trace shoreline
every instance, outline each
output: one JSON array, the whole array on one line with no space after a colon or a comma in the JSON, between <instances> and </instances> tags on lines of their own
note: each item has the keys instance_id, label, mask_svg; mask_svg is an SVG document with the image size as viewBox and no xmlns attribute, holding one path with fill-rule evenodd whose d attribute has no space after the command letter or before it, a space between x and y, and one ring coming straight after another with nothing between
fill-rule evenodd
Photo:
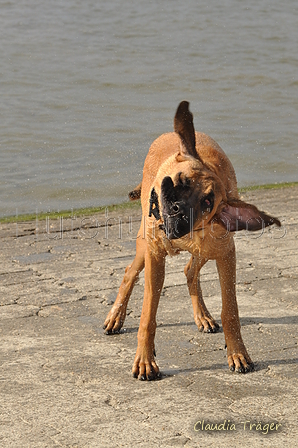
<instances>
[{"instance_id":1,"label":"shoreline","mask_svg":"<svg viewBox=\"0 0 298 448\"><path fill-rule=\"evenodd\" d=\"M0 218L0 224L8 224L14 222L25 222L37 220L39 221L43 221L47 219L53 219L62 217L65 218L69 218L75 216L89 216L98 213L103 213L106 211L111 212L132 209L137 209L140 205L140 199L135 201L127 201L122 203L96 207L86 207L70 210L63 210L55 212L45 212L25 214L16 215L12 215ZM286 188L290 188L298 186L298 182L286 182L284 183L255 185L237 188L240 194L252 191L266 190Z\"/></svg>"}]
</instances>

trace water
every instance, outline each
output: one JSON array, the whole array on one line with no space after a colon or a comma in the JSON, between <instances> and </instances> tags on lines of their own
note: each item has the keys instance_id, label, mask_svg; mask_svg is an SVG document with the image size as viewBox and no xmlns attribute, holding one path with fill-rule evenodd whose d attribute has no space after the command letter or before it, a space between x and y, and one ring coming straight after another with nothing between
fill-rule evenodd
<instances>
[{"instance_id":1,"label":"water","mask_svg":"<svg viewBox=\"0 0 298 448\"><path fill-rule=\"evenodd\" d=\"M298 3L294 0L269 0L245 2L216 0L207 4L194 0L176 1L119 0L99 1L58 0L49 2L37 0L13 0L0 3L1 58L0 63L1 97L0 117L1 155L0 178L0 216L24 213L119 203L127 199L127 192L140 181L143 163L150 144L160 133L172 131L174 114L180 100L190 100L196 129L212 136L224 149L234 164L240 186L297 180L298 152L298 128L297 123L298 101Z\"/></svg>"}]
</instances>

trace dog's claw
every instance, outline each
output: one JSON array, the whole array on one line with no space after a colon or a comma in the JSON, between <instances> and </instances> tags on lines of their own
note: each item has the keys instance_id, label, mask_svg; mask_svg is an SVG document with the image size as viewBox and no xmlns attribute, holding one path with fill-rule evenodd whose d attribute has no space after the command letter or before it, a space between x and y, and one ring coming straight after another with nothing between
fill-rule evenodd
<instances>
[{"instance_id":1,"label":"dog's claw","mask_svg":"<svg viewBox=\"0 0 298 448\"><path fill-rule=\"evenodd\" d=\"M247 367L242 366L235 368L234 366L230 366L229 369L232 373L233 372L240 374L245 374L253 371L254 370L254 366L253 364L248 364L250 365L246 366Z\"/></svg>"},{"instance_id":2,"label":"dog's claw","mask_svg":"<svg viewBox=\"0 0 298 448\"><path fill-rule=\"evenodd\" d=\"M211 317L207 316L203 317L195 316L195 321L198 327L198 329L200 332L209 333L215 333L219 330L219 326L217 322L210 316Z\"/></svg>"},{"instance_id":3,"label":"dog's claw","mask_svg":"<svg viewBox=\"0 0 298 448\"><path fill-rule=\"evenodd\" d=\"M219 325L217 325L213 327L212 326L208 326L210 327L204 329L203 327L203 329L205 333L216 333L219 329Z\"/></svg>"},{"instance_id":4,"label":"dog's claw","mask_svg":"<svg viewBox=\"0 0 298 448\"><path fill-rule=\"evenodd\" d=\"M162 376L160 372L155 373L153 370L151 373L147 375L145 374L139 375L138 373L134 372L133 371L133 375L132 373L133 378L138 379L141 381L152 381L161 379Z\"/></svg>"},{"instance_id":5,"label":"dog's claw","mask_svg":"<svg viewBox=\"0 0 298 448\"><path fill-rule=\"evenodd\" d=\"M238 374L244 374L249 372L253 370L254 366L249 356L246 351L242 352L240 351L237 353L232 354L234 355L229 355L228 358L229 370Z\"/></svg>"},{"instance_id":6,"label":"dog's claw","mask_svg":"<svg viewBox=\"0 0 298 448\"><path fill-rule=\"evenodd\" d=\"M105 331L104 332L105 335L107 335L120 334L121 330L121 328L117 329L106 329L105 325L104 327L103 327Z\"/></svg>"},{"instance_id":7,"label":"dog's claw","mask_svg":"<svg viewBox=\"0 0 298 448\"><path fill-rule=\"evenodd\" d=\"M156 375L154 371L152 371L148 376L147 374L147 379L148 381L152 381L159 378L159 371Z\"/></svg>"},{"instance_id":8,"label":"dog's claw","mask_svg":"<svg viewBox=\"0 0 298 448\"><path fill-rule=\"evenodd\" d=\"M254 363L249 363L251 364L247 364L249 365L245 368L244 373L246 373L254 371Z\"/></svg>"},{"instance_id":9,"label":"dog's claw","mask_svg":"<svg viewBox=\"0 0 298 448\"><path fill-rule=\"evenodd\" d=\"M115 305L114 305L109 312L103 326L106 335L117 334L119 334L122 327L124 323L126 314L126 309L120 308L119 306L115 307Z\"/></svg>"},{"instance_id":10,"label":"dog's claw","mask_svg":"<svg viewBox=\"0 0 298 448\"><path fill-rule=\"evenodd\" d=\"M141 355L136 355L135 361L132 370L134 378L138 378L141 381L152 381L160 378L160 374L159 369L154 359L153 354L148 356L148 353Z\"/></svg>"},{"instance_id":11,"label":"dog's claw","mask_svg":"<svg viewBox=\"0 0 298 448\"><path fill-rule=\"evenodd\" d=\"M156 372L153 372L147 376L147 380L150 381L157 380L161 379L162 376L160 372L154 373Z\"/></svg>"}]
</instances>

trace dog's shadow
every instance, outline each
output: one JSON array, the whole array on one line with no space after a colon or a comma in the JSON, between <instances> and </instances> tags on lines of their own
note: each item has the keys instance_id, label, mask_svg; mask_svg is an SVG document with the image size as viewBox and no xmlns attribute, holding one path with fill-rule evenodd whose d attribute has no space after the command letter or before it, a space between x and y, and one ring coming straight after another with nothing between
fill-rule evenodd
<instances>
[{"instance_id":1,"label":"dog's shadow","mask_svg":"<svg viewBox=\"0 0 298 448\"><path fill-rule=\"evenodd\" d=\"M287 325L292 324L297 325L298 323L298 315L294 315L292 316L281 316L276 318L274 317L244 317L240 319L241 325L241 326L245 326L257 324L263 323L261 324L276 325Z\"/></svg>"},{"instance_id":2,"label":"dog's shadow","mask_svg":"<svg viewBox=\"0 0 298 448\"><path fill-rule=\"evenodd\" d=\"M170 377L175 376L180 374L184 375L188 373L199 372L216 371L222 371L228 374L235 375L235 372L229 372L228 368L226 363L220 363L199 367L194 367L183 369L184 368L178 369L180 368L174 369L162 369L162 378ZM267 362L261 361L254 363L254 370L247 375L255 372L259 372L268 370L269 366L278 366L283 365L285 366L298 364L298 358L292 358L288 359L269 359L265 361Z\"/></svg>"},{"instance_id":3,"label":"dog's shadow","mask_svg":"<svg viewBox=\"0 0 298 448\"><path fill-rule=\"evenodd\" d=\"M178 327L193 326L195 330L197 327L194 321L191 322L185 322L167 323L168 324L163 323L157 324L157 328L163 328ZM119 334L127 333L134 333L138 332L138 327L130 327L126 328L126 327L120 330ZM222 332L222 328L220 328L217 332L217 333Z\"/></svg>"},{"instance_id":4,"label":"dog's shadow","mask_svg":"<svg viewBox=\"0 0 298 448\"><path fill-rule=\"evenodd\" d=\"M298 316L294 315L295 316L281 316L276 318L272 317L245 317L240 319L242 327L253 325L257 325L261 323L267 325L287 325L291 324L298 325ZM206 366L176 369L162 369L162 379L179 375L184 375L188 373L210 371L223 371L229 373L228 368L226 363L219 363ZM285 366L298 364L298 358L292 358L288 359L267 359L264 361L255 362L254 367L254 372L267 371L269 366L278 366L283 365ZM195 323L193 322L184 322L160 324L156 327L163 328L192 326L196 329ZM126 328L121 330L121 334L128 333L135 333L139 330L136 326L131 328ZM220 327L217 333L223 333L221 322L219 319ZM212 333L210 333L210 334L212 338Z\"/></svg>"},{"instance_id":5,"label":"dog's shadow","mask_svg":"<svg viewBox=\"0 0 298 448\"><path fill-rule=\"evenodd\" d=\"M281 316L276 318L272 317L246 317L240 318L241 327L252 325L264 324L273 325L289 325L291 324L298 325L298 314L293 316ZM196 330L196 325L193 320L189 322L185 322L167 323L157 324L157 328L183 327L188 326L193 326ZM119 334L130 333L138 333L138 327L126 327L120 330ZM216 321L219 323L220 327L215 333L223 333L222 324L220 319ZM205 332L200 332L203 334Z\"/></svg>"}]
</instances>

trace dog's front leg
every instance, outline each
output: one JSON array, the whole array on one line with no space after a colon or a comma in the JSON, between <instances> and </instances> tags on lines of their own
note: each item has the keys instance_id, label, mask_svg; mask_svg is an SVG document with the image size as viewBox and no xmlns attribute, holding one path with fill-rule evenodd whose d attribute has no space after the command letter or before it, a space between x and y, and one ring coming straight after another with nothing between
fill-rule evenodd
<instances>
[{"instance_id":1,"label":"dog's front leg","mask_svg":"<svg viewBox=\"0 0 298 448\"><path fill-rule=\"evenodd\" d=\"M144 262L146 246L146 240L142 239L143 229L142 224L138 234L136 244L136 255L132 264L126 267L125 272L116 300L108 314L104 323L105 334L112 334L119 333L123 325L126 315L127 306L131 293L140 273L144 267Z\"/></svg>"},{"instance_id":2,"label":"dog's front leg","mask_svg":"<svg viewBox=\"0 0 298 448\"><path fill-rule=\"evenodd\" d=\"M240 327L240 323L237 303L236 298L236 259L234 241L231 239L228 252L216 260L220 280L222 295L222 313L221 315L227 350L229 369L238 373L245 373L253 369L253 364L248 354L241 336Z\"/></svg>"},{"instance_id":3,"label":"dog's front leg","mask_svg":"<svg viewBox=\"0 0 298 448\"><path fill-rule=\"evenodd\" d=\"M147 244L145 259L145 287L143 304L138 335L138 345L132 371L134 377L143 380L153 380L160 376L158 367L155 361L155 349L154 342L156 327L156 315L160 296L164 280L165 270L165 259L166 253L156 245L152 246Z\"/></svg>"}]
</instances>

